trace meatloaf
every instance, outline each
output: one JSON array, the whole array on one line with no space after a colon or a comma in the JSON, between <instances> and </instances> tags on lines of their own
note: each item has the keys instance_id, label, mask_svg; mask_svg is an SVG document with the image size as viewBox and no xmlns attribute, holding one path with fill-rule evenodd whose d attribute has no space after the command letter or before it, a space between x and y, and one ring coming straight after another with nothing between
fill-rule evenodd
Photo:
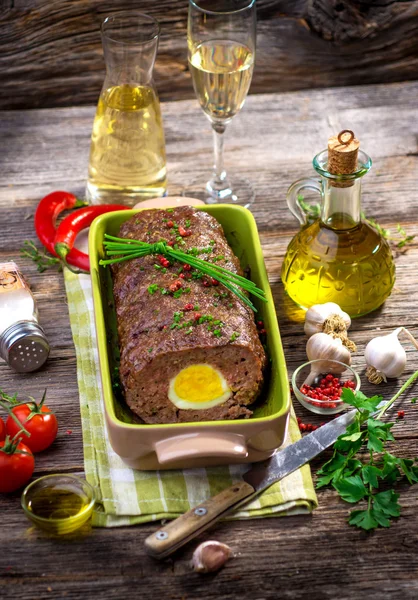
<instances>
[{"instance_id":1,"label":"meatloaf","mask_svg":"<svg viewBox=\"0 0 418 600\"><path fill-rule=\"evenodd\" d=\"M120 377L125 399L132 411L147 423L169 423L244 418L253 414L248 406L255 401L261 389L266 358L255 324L253 311L236 296L215 280L206 276L186 263L170 262L162 256L150 255L116 264L112 266L121 360L120 365ZM228 244L220 224L208 213L186 206L173 209L145 210L133 216L121 226L119 236L153 243L163 240L183 251L191 253L242 275L240 264Z\"/></svg>"}]
</instances>

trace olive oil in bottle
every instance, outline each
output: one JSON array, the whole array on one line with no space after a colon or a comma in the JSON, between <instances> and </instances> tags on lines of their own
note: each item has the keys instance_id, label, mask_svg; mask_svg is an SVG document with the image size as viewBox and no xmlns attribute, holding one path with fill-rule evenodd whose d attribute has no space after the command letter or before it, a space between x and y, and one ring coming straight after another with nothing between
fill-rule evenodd
<instances>
[{"instance_id":1,"label":"olive oil in bottle","mask_svg":"<svg viewBox=\"0 0 418 600\"><path fill-rule=\"evenodd\" d=\"M306 309L315 304L330 302L335 302L353 318L377 309L389 296L395 281L395 269L390 248L386 240L373 228L361 220L361 177L371 169L371 159L363 152L358 150L359 143L350 130L329 139L328 149L314 157L313 166L322 179L305 179L297 181L289 188L287 199L290 210L301 222L302 228L289 244L282 268L282 279L286 292L300 306ZM313 189L320 193L322 198L320 218L309 224L299 201L301 191L306 188Z\"/></svg>"},{"instance_id":2,"label":"olive oil in bottle","mask_svg":"<svg viewBox=\"0 0 418 600\"><path fill-rule=\"evenodd\" d=\"M319 219L302 229L289 244L282 271L282 277L288 294L300 307L307 308L317 303L335 302L352 317L363 315L379 307L390 294L395 279L394 266L390 248L377 231L364 222L360 222L349 228L343 228L343 223L347 220L344 215L335 214L325 226Z\"/></svg>"}]
</instances>

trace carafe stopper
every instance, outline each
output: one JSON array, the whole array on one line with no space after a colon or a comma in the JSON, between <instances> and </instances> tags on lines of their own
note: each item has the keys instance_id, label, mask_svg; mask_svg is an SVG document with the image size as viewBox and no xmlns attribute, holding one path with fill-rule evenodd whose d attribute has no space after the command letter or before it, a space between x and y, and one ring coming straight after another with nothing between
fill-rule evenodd
<instances>
[{"instance_id":1,"label":"carafe stopper","mask_svg":"<svg viewBox=\"0 0 418 600\"><path fill-rule=\"evenodd\" d=\"M329 173L337 175L354 173L358 167L358 152L360 144L353 131L349 130L342 130L338 135L330 137L328 141L328 163L327 168ZM353 185L353 181L334 181L330 184L335 187L349 187Z\"/></svg>"}]
</instances>

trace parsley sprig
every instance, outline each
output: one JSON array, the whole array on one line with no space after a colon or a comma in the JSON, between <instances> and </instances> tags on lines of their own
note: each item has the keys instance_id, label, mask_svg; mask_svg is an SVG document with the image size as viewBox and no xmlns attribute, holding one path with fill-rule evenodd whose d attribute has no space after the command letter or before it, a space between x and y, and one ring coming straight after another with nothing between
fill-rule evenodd
<instances>
[{"instance_id":1,"label":"parsley sprig","mask_svg":"<svg viewBox=\"0 0 418 600\"><path fill-rule=\"evenodd\" d=\"M343 389L342 398L345 403L358 409L355 422L336 440L332 458L322 466L318 472L317 489L331 484L342 499L351 504L364 503L360 510L352 510L348 519L349 524L367 530L371 530L380 527L389 527L393 518L399 517L402 508L398 501L399 497L392 485L401 477L405 477L409 484L418 483L418 464L416 459L398 458L386 449L386 444L395 440L391 431L394 422L383 423L380 419L399 396L418 376L418 370L400 389L395 396L378 410L382 400L381 396L366 397L361 391L354 392L348 388ZM359 457L357 453L365 451L367 458Z\"/></svg>"}]
</instances>

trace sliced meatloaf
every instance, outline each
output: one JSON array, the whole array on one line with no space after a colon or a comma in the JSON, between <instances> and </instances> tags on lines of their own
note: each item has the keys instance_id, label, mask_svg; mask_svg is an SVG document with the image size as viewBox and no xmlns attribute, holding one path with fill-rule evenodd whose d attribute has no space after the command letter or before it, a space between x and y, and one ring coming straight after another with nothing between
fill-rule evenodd
<instances>
[{"instance_id":1,"label":"sliced meatloaf","mask_svg":"<svg viewBox=\"0 0 418 600\"><path fill-rule=\"evenodd\" d=\"M174 262L168 265L163 257L153 255L113 265L114 293L121 358L120 377L126 401L132 411L148 423L168 423L243 418L249 417L252 413L248 406L255 401L261 389L266 358L255 324L253 311L218 282L206 277L186 263ZM207 213L187 206L163 210L146 210L137 214L122 225L119 236L153 243L164 240L184 251L188 251L237 273L242 274L239 262L229 246L219 223ZM186 368L193 365L209 365L222 375L228 387L229 398L214 407L179 408L169 397L170 382Z\"/></svg>"}]
</instances>

